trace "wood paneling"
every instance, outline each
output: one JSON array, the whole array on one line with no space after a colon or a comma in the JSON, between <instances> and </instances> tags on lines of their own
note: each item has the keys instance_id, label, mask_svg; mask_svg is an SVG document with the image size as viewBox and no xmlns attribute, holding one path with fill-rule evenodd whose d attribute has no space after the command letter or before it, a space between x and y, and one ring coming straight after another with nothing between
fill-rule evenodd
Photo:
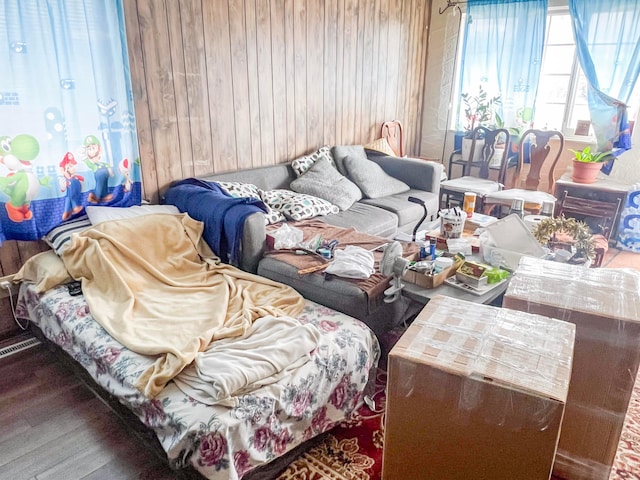
<instances>
[{"instance_id":1,"label":"wood paneling","mask_svg":"<svg viewBox=\"0 0 640 480\"><path fill-rule=\"evenodd\" d=\"M142 163L145 197L155 202L171 181L189 176L288 162L325 144L365 144L377 137L381 122L398 118L405 125L407 153L417 155L425 62L429 0L201 0L132 0L127 2L125 15L132 67L132 77Z\"/></svg>"},{"instance_id":2,"label":"wood paneling","mask_svg":"<svg viewBox=\"0 0 640 480\"><path fill-rule=\"evenodd\" d=\"M145 198L155 203L172 181L191 176L288 162L323 145L365 144L377 138L382 122L398 118L405 127L405 153L417 156L426 55L430 0L126 0L124 8ZM26 259L47 247L40 242L6 242L0 249L0 264L3 275L15 273ZM0 337L16 328L7 308L0 308Z\"/></svg>"}]
</instances>

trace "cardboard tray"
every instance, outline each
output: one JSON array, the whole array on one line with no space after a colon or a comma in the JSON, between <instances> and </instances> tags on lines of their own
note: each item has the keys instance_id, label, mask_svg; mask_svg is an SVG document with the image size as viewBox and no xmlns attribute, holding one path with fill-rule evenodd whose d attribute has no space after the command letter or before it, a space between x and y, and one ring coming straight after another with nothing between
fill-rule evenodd
<instances>
[{"instance_id":1,"label":"cardboard tray","mask_svg":"<svg viewBox=\"0 0 640 480\"><path fill-rule=\"evenodd\" d=\"M463 262L463 260L454 258L454 264L447 269L434 275L425 274L412 270L408 270L403 276L403 280L417 285L427 289L435 288L443 284L447 278L454 275L456 271Z\"/></svg>"}]
</instances>

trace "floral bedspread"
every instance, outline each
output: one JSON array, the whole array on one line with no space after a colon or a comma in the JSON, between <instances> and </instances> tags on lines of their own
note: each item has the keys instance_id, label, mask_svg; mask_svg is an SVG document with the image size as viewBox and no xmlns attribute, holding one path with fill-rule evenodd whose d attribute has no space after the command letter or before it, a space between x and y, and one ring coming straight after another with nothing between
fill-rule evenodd
<instances>
[{"instance_id":1,"label":"floral bedspread","mask_svg":"<svg viewBox=\"0 0 640 480\"><path fill-rule=\"evenodd\" d=\"M111 337L92 317L82 295L70 296L65 286L54 288L43 294L36 294L28 284L22 284L16 313L37 325L48 339L60 346L86 369L96 382L134 412L143 423L155 431L173 467L181 468L190 464L208 479L239 479L252 469L270 461L305 441L329 429L347 417L361 404L365 389L378 362L380 350L376 337L364 324L348 316L309 301L298 318L301 322L314 324L321 331L321 340L308 363L277 383L241 396L235 407L209 406L198 402L186 395L171 381L155 399L149 400L134 388L135 379L154 362L154 357L137 354L127 349Z\"/></svg>"}]
</instances>

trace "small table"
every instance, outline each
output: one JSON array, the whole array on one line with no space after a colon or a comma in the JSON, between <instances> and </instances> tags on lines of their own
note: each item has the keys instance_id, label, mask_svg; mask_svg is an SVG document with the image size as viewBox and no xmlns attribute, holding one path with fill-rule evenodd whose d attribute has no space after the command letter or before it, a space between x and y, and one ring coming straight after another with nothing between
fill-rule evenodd
<instances>
[{"instance_id":1,"label":"small table","mask_svg":"<svg viewBox=\"0 0 640 480\"><path fill-rule=\"evenodd\" d=\"M485 293L478 295L444 283L434 288L426 288L417 284L403 281L404 287L402 291L404 296L423 305L427 304L432 298L438 295L442 295L474 303L500 306L502 297L508 286L509 280L508 279ZM467 256L467 260L480 263L484 263L482 256L478 254Z\"/></svg>"},{"instance_id":2,"label":"small table","mask_svg":"<svg viewBox=\"0 0 640 480\"><path fill-rule=\"evenodd\" d=\"M501 299L508 286L509 281L507 280L482 295L477 295L449 285L445 283L435 288L427 289L416 284L405 282L402 292L405 297L422 304L426 304L434 297L438 295L442 295L474 303L490 305L501 305Z\"/></svg>"},{"instance_id":3,"label":"small table","mask_svg":"<svg viewBox=\"0 0 640 480\"><path fill-rule=\"evenodd\" d=\"M570 173L566 173L556 182L554 195L557 199L556 215L564 214L569 217L573 217L581 220L589 218L597 219L598 224L603 231L594 233L602 233L609 242L615 242L616 239L620 213L626 197L631 187L630 185L620 183L610 179L599 177L593 184L585 184L573 182Z\"/></svg>"}]
</instances>

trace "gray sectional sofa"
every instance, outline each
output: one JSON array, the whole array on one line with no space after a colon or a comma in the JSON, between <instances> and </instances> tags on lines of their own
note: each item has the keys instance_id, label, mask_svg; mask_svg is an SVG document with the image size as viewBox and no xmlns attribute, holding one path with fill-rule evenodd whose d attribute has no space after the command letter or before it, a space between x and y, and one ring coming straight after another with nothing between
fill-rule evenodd
<instances>
[{"instance_id":1,"label":"gray sectional sofa","mask_svg":"<svg viewBox=\"0 0 640 480\"><path fill-rule=\"evenodd\" d=\"M443 167L439 163L416 159L390 156L358 146L337 146L330 149L339 172L348 176L349 157L365 158L375 163L388 175L406 184L410 190L376 198L362 198L345 210L316 218L331 225L348 228L352 227L362 232L391 239L399 231L411 233L424 212L422 205L407 201L409 197L417 197L425 202L429 218L435 218L438 211L439 188ZM406 305L386 305L374 313L367 308L368 300L360 289L337 278L327 279L322 275L298 275L297 270L274 257L263 256L266 246L266 229L263 214L254 214L247 218L244 225L240 268L292 286L307 298L363 320L378 334L388 329L405 313ZM263 190L290 189L292 183L298 178L290 164L263 167L200 177L203 181L251 183Z\"/></svg>"}]
</instances>

